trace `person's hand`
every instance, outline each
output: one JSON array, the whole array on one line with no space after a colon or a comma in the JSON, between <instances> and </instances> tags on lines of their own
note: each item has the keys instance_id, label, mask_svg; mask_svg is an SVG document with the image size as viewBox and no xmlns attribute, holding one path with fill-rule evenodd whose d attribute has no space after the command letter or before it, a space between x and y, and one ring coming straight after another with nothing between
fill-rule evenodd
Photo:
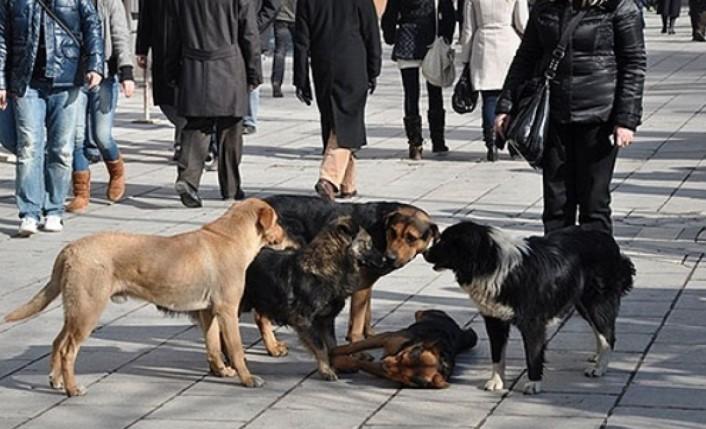
<instances>
[{"instance_id":1,"label":"person's hand","mask_svg":"<svg viewBox=\"0 0 706 429\"><path fill-rule=\"evenodd\" d=\"M0 90L0 110L5 110L7 107L7 91L5 90Z\"/></svg>"},{"instance_id":2,"label":"person's hand","mask_svg":"<svg viewBox=\"0 0 706 429\"><path fill-rule=\"evenodd\" d=\"M505 113L501 113L496 116L494 123L494 130L497 135L504 139L507 128L510 122L511 117Z\"/></svg>"},{"instance_id":3,"label":"person's hand","mask_svg":"<svg viewBox=\"0 0 706 429\"><path fill-rule=\"evenodd\" d=\"M146 69L147 67L147 56L145 55L136 55L136 59L137 65L141 68Z\"/></svg>"},{"instance_id":4,"label":"person's hand","mask_svg":"<svg viewBox=\"0 0 706 429\"><path fill-rule=\"evenodd\" d=\"M633 142L634 138L634 131L620 126L615 126L613 133L613 139L614 145L620 148L624 148L628 146Z\"/></svg>"},{"instance_id":5,"label":"person's hand","mask_svg":"<svg viewBox=\"0 0 706 429\"><path fill-rule=\"evenodd\" d=\"M251 92L256 90L260 85L249 84L248 87L248 91Z\"/></svg>"},{"instance_id":6,"label":"person's hand","mask_svg":"<svg viewBox=\"0 0 706 429\"><path fill-rule=\"evenodd\" d=\"M369 94L372 95L376 89L377 83L375 78L373 78L368 81L368 86Z\"/></svg>"},{"instance_id":7,"label":"person's hand","mask_svg":"<svg viewBox=\"0 0 706 429\"><path fill-rule=\"evenodd\" d=\"M122 91L125 96L125 97L129 98L134 94L135 88L135 82L132 80L126 80L122 82L121 81L121 85Z\"/></svg>"},{"instance_id":8,"label":"person's hand","mask_svg":"<svg viewBox=\"0 0 706 429\"><path fill-rule=\"evenodd\" d=\"M102 78L103 77L99 74L95 72L91 71L86 74L85 80L89 90L94 88L101 84Z\"/></svg>"},{"instance_id":9,"label":"person's hand","mask_svg":"<svg viewBox=\"0 0 706 429\"><path fill-rule=\"evenodd\" d=\"M302 87L297 87L296 90L296 96L299 100L300 101L308 106L310 106L312 102L313 97L312 96L311 87L307 85L308 86Z\"/></svg>"}]
</instances>

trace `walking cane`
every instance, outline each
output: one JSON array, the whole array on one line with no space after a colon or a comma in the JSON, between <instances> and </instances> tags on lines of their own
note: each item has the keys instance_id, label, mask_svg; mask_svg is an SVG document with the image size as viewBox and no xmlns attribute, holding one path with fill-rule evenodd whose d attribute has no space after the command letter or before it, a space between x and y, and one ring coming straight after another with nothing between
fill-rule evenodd
<instances>
[{"instance_id":1,"label":"walking cane","mask_svg":"<svg viewBox=\"0 0 706 429\"><path fill-rule=\"evenodd\" d=\"M151 52L147 57L147 63L144 69L143 84L143 115L142 119L138 119L131 122L133 123L140 124L149 124L153 125L158 124L158 121L151 118L151 107L149 98L149 94L151 87L151 68L152 64L151 57Z\"/></svg>"}]
</instances>

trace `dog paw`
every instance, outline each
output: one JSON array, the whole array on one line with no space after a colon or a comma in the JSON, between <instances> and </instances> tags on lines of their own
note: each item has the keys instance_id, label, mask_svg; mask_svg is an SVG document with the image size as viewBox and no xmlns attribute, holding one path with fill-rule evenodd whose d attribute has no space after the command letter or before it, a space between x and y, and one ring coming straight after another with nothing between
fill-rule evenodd
<instances>
[{"instance_id":1,"label":"dog paw","mask_svg":"<svg viewBox=\"0 0 706 429\"><path fill-rule=\"evenodd\" d=\"M597 366L592 366L587 368L584 372L585 376L593 378L600 377L604 375L606 371L605 368L601 368Z\"/></svg>"},{"instance_id":2,"label":"dog paw","mask_svg":"<svg viewBox=\"0 0 706 429\"><path fill-rule=\"evenodd\" d=\"M220 368L212 368L211 372L216 376L218 377L225 378L234 377L237 375L237 371L234 368L227 366Z\"/></svg>"},{"instance_id":3,"label":"dog paw","mask_svg":"<svg viewBox=\"0 0 706 429\"><path fill-rule=\"evenodd\" d=\"M85 395L87 391L85 387L81 385L77 385L75 386L66 388L66 394L68 397L83 396Z\"/></svg>"},{"instance_id":4,"label":"dog paw","mask_svg":"<svg viewBox=\"0 0 706 429\"><path fill-rule=\"evenodd\" d=\"M49 384L52 389L57 390L63 391L64 389L63 377L59 377L55 378L50 375L49 378Z\"/></svg>"},{"instance_id":5,"label":"dog paw","mask_svg":"<svg viewBox=\"0 0 706 429\"><path fill-rule=\"evenodd\" d=\"M260 377L255 375L251 375L248 379L242 380L242 384L246 387L253 388L257 388L261 387L265 384L264 380Z\"/></svg>"},{"instance_id":6,"label":"dog paw","mask_svg":"<svg viewBox=\"0 0 706 429\"><path fill-rule=\"evenodd\" d=\"M328 369L326 370L321 370L319 371L322 378L327 381L336 381L338 380L338 376L335 371L331 370L332 369Z\"/></svg>"},{"instance_id":7,"label":"dog paw","mask_svg":"<svg viewBox=\"0 0 706 429\"><path fill-rule=\"evenodd\" d=\"M273 357L283 357L288 355L288 347L287 343L282 341L278 341L274 347L268 348L268 354Z\"/></svg>"},{"instance_id":8,"label":"dog paw","mask_svg":"<svg viewBox=\"0 0 706 429\"><path fill-rule=\"evenodd\" d=\"M487 380L484 386L484 390L489 391L500 391L504 389L504 383L503 381L500 377L496 376L492 376L488 381Z\"/></svg>"},{"instance_id":9,"label":"dog paw","mask_svg":"<svg viewBox=\"0 0 706 429\"><path fill-rule=\"evenodd\" d=\"M541 393L542 389L542 382L540 381L528 381L524 386L523 393L527 395L532 395Z\"/></svg>"}]
</instances>

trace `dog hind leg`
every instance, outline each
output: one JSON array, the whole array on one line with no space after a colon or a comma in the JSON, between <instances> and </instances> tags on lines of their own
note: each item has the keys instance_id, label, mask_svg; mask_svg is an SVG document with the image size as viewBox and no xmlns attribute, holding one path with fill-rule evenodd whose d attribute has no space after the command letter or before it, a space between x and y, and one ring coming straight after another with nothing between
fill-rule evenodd
<instances>
[{"instance_id":1,"label":"dog hind leg","mask_svg":"<svg viewBox=\"0 0 706 429\"><path fill-rule=\"evenodd\" d=\"M204 336L207 355L207 360L209 364L210 371L217 377L233 377L238 374L233 368L225 364L223 358L223 354L219 324L211 310L207 309L198 312L198 320Z\"/></svg>"},{"instance_id":2,"label":"dog hind leg","mask_svg":"<svg viewBox=\"0 0 706 429\"><path fill-rule=\"evenodd\" d=\"M65 325L64 325L52 344L52 350L50 364L50 369L49 380L50 386L54 389L64 391L64 386L62 366L61 351L65 346L65 342L67 338L67 330Z\"/></svg>"},{"instance_id":3,"label":"dog hind leg","mask_svg":"<svg viewBox=\"0 0 706 429\"><path fill-rule=\"evenodd\" d=\"M484 390L497 391L504 389L505 363L505 350L508 339L510 327L510 323L496 318L484 316L485 324L490 343L491 351L491 355L493 366L491 376L484 385Z\"/></svg>"},{"instance_id":4,"label":"dog hind leg","mask_svg":"<svg viewBox=\"0 0 706 429\"><path fill-rule=\"evenodd\" d=\"M272 323L268 317L260 314L256 311L254 311L254 318L260 332L265 347L269 355L273 357L285 357L288 353L288 347L286 343L277 339L274 333Z\"/></svg>"},{"instance_id":5,"label":"dog hind leg","mask_svg":"<svg viewBox=\"0 0 706 429\"><path fill-rule=\"evenodd\" d=\"M597 351L593 365L589 366L584 372L587 377L599 377L605 374L607 369L615 342L615 319L616 321L619 305L619 298L606 298L599 301L594 301L589 306L583 305L586 309L586 318L593 330L596 338L596 347Z\"/></svg>"}]
</instances>

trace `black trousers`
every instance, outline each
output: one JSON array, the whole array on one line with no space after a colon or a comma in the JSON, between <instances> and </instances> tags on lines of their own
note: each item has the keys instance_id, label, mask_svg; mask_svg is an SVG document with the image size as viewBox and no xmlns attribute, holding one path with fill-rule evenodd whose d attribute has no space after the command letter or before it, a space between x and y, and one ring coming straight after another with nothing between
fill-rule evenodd
<instances>
[{"instance_id":1,"label":"black trousers","mask_svg":"<svg viewBox=\"0 0 706 429\"><path fill-rule=\"evenodd\" d=\"M401 69L402 80L404 92L404 106L405 116L419 116L420 82L419 84L420 73L420 69L416 67ZM442 89L427 82L427 90L429 106L429 111L443 111L443 104Z\"/></svg>"},{"instance_id":2,"label":"black trousers","mask_svg":"<svg viewBox=\"0 0 706 429\"><path fill-rule=\"evenodd\" d=\"M280 21L278 20L274 22L274 35L275 43L271 81L273 86L280 86L283 84L285 68L287 48L292 41L294 36L294 22Z\"/></svg>"},{"instance_id":3,"label":"black trousers","mask_svg":"<svg viewBox=\"0 0 706 429\"><path fill-rule=\"evenodd\" d=\"M216 133L218 144L218 177L221 195L225 199L233 199L241 185L239 166L242 155L242 133L243 129L242 118L221 117L217 118L188 118L182 134L182 149L178 161L178 181L186 181L194 190L198 191L205 161L209 154L209 146L213 132Z\"/></svg>"},{"instance_id":4,"label":"black trousers","mask_svg":"<svg viewBox=\"0 0 706 429\"><path fill-rule=\"evenodd\" d=\"M613 127L608 123L594 124L559 124L552 121L549 126L548 139L543 162L543 185L544 205L543 220L545 233L576 224L578 208L578 223L585 226L612 234L610 183L612 179L618 148L613 146L610 138Z\"/></svg>"}]
</instances>

